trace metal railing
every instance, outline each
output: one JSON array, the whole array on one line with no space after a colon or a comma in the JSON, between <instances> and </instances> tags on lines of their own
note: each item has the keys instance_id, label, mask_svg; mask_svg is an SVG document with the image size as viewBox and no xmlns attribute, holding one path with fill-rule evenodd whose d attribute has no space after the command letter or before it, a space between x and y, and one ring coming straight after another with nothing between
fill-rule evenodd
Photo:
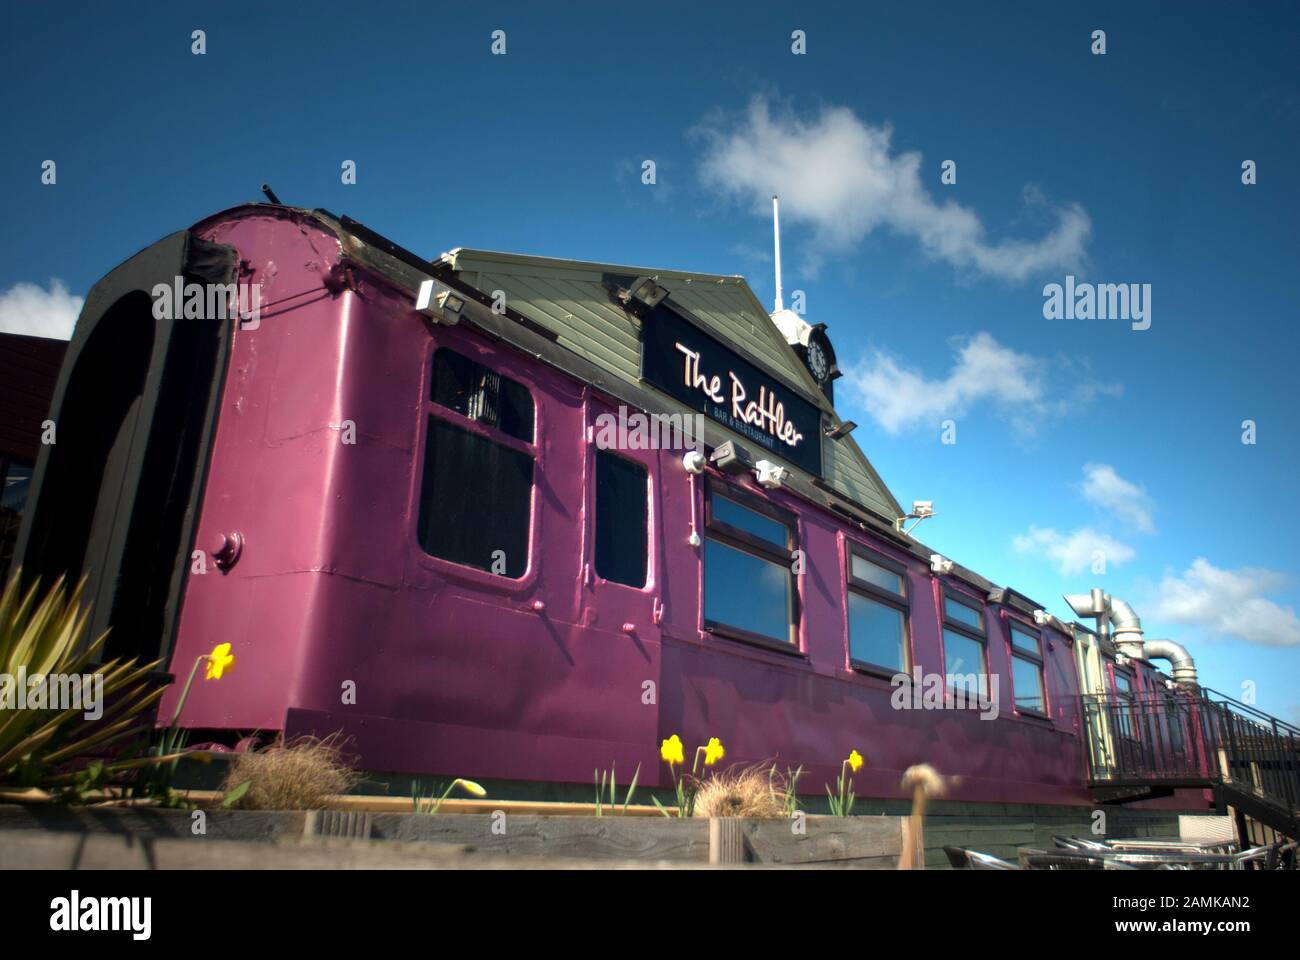
<instances>
[{"instance_id":1,"label":"metal railing","mask_svg":"<svg viewBox=\"0 0 1300 960\"><path fill-rule=\"evenodd\" d=\"M1212 690L1201 689L1201 700L1209 707L1204 714L1208 733L1216 748L1219 780L1246 790L1295 815L1300 809L1300 728Z\"/></svg>"},{"instance_id":2,"label":"metal railing","mask_svg":"<svg viewBox=\"0 0 1300 960\"><path fill-rule=\"evenodd\" d=\"M1255 796L1294 817L1300 809L1300 729L1208 688L1191 691L1179 689L1157 694L1126 696L1082 696L1082 715L1088 742L1089 775L1092 782L1186 786L1222 784Z\"/></svg>"}]
</instances>

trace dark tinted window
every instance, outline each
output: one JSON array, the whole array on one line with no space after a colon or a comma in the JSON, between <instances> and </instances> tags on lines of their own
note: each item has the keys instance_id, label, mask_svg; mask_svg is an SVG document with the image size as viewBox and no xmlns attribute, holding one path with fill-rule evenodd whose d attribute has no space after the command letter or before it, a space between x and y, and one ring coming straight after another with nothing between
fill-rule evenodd
<instances>
[{"instance_id":1,"label":"dark tinted window","mask_svg":"<svg viewBox=\"0 0 1300 960\"><path fill-rule=\"evenodd\" d=\"M704 543L704 617L707 622L741 629L750 633L786 642L791 641L792 623L793 583L789 567L757 556L709 537Z\"/></svg>"},{"instance_id":2,"label":"dark tinted window","mask_svg":"<svg viewBox=\"0 0 1300 960\"><path fill-rule=\"evenodd\" d=\"M984 660L984 645L980 642L950 629L944 629L943 638L947 679L951 689L964 691L968 694L988 695L987 675Z\"/></svg>"},{"instance_id":3,"label":"dark tinted window","mask_svg":"<svg viewBox=\"0 0 1300 960\"><path fill-rule=\"evenodd\" d=\"M797 644L797 590L790 551L795 542L795 516L769 506L760 498L736 488L710 483L707 490L703 580L705 628L720 635L757 642L773 640L793 646Z\"/></svg>"},{"instance_id":4,"label":"dark tinted window","mask_svg":"<svg viewBox=\"0 0 1300 960\"><path fill-rule=\"evenodd\" d=\"M715 493L712 499L712 515L714 520L722 522L767 541L775 548L783 550L787 547L788 528L785 524Z\"/></svg>"},{"instance_id":5,"label":"dark tinted window","mask_svg":"<svg viewBox=\"0 0 1300 960\"><path fill-rule=\"evenodd\" d=\"M531 396L526 387L470 359L446 349L439 349L434 353L431 400L469 418L495 428L512 437L528 442L533 442L534 410Z\"/></svg>"},{"instance_id":6,"label":"dark tinted window","mask_svg":"<svg viewBox=\"0 0 1300 960\"><path fill-rule=\"evenodd\" d=\"M644 467L611 453L597 450L595 460L596 505L595 510L595 572L604 579L636 587L644 587L646 580L647 556L647 515L648 475Z\"/></svg>"},{"instance_id":7,"label":"dark tinted window","mask_svg":"<svg viewBox=\"0 0 1300 960\"><path fill-rule=\"evenodd\" d=\"M983 619L980 611L950 597L945 597L944 601L945 609L945 617L963 624L979 631L983 632Z\"/></svg>"},{"instance_id":8,"label":"dark tinted window","mask_svg":"<svg viewBox=\"0 0 1300 960\"><path fill-rule=\"evenodd\" d=\"M0 489L0 586L4 581L11 562L29 490L32 473L32 467L10 464L5 471L5 462L0 459L0 481L4 485Z\"/></svg>"},{"instance_id":9,"label":"dark tinted window","mask_svg":"<svg viewBox=\"0 0 1300 960\"><path fill-rule=\"evenodd\" d=\"M854 661L888 668L895 671L903 671L905 667L905 610L851 591L848 595L849 617L850 656Z\"/></svg>"},{"instance_id":10,"label":"dark tinted window","mask_svg":"<svg viewBox=\"0 0 1300 960\"><path fill-rule=\"evenodd\" d=\"M1042 673L1041 668L1038 664L1019 657L1012 657L1012 675L1015 705L1019 708L1032 710L1041 713L1045 712Z\"/></svg>"},{"instance_id":11,"label":"dark tinted window","mask_svg":"<svg viewBox=\"0 0 1300 960\"><path fill-rule=\"evenodd\" d=\"M420 504L419 539L427 554L519 579L527 569L533 463L530 456L431 416L429 421Z\"/></svg>"},{"instance_id":12,"label":"dark tinted window","mask_svg":"<svg viewBox=\"0 0 1300 960\"><path fill-rule=\"evenodd\" d=\"M1041 654L1039 637L1032 634L1027 631L1012 625L1010 629L1011 641L1014 646L1025 651L1037 654Z\"/></svg>"}]
</instances>

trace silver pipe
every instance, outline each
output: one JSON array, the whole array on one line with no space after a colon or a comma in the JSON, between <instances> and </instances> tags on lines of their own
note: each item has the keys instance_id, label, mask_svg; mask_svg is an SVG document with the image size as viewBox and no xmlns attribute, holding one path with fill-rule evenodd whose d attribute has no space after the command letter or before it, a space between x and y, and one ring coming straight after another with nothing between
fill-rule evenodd
<instances>
[{"instance_id":1,"label":"silver pipe","mask_svg":"<svg viewBox=\"0 0 1300 960\"><path fill-rule=\"evenodd\" d=\"M1141 622L1138 615L1128 603L1118 598L1107 597L1110 616L1109 620L1114 634L1135 633L1140 639L1142 632Z\"/></svg>"},{"instance_id":2,"label":"silver pipe","mask_svg":"<svg viewBox=\"0 0 1300 960\"><path fill-rule=\"evenodd\" d=\"M1138 660L1163 659L1171 663L1175 683L1195 685L1198 681L1194 660L1185 647L1171 640L1144 640L1140 617L1128 603L1094 588L1090 594L1067 595L1065 598L1078 615L1097 618L1099 635L1112 639L1117 651L1127 657Z\"/></svg>"},{"instance_id":3,"label":"silver pipe","mask_svg":"<svg viewBox=\"0 0 1300 960\"><path fill-rule=\"evenodd\" d=\"M1144 651L1148 659L1164 659L1170 662L1175 683L1194 685L1198 683L1197 673L1194 659L1183 645L1169 639L1154 639L1144 641Z\"/></svg>"}]
</instances>

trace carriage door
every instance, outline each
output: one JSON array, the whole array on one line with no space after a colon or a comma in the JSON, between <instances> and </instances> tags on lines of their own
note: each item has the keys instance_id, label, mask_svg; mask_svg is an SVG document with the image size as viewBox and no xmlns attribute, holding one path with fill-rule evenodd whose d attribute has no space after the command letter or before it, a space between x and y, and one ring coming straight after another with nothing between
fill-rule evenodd
<instances>
[{"instance_id":1,"label":"carriage door","mask_svg":"<svg viewBox=\"0 0 1300 960\"><path fill-rule=\"evenodd\" d=\"M655 632L659 585L657 548L652 532L658 522L657 476L660 451L653 447L654 437L643 415L592 399L588 404L588 423L584 489L586 517L582 571L585 602L584 622L600 629L644 637Z\"/></svg>"}]
</instances>

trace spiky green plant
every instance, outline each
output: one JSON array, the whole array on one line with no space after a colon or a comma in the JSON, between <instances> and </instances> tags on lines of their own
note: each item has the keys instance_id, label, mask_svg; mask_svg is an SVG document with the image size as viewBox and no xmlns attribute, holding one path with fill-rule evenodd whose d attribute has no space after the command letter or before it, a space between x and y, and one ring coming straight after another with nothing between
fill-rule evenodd
<instances>
[{"instance_id":1,"label":"spiky green plant","mask_svg":"<svg viewBox=\"0 0 1300 960\"><path fill-rule=\"evenodd\" d=\"M608 808L612 811L626 813L637 787L640 769L639 763L627 791L620 812L617 800L616 765L612 765L608 773L599 770L593 771L593 781L595 785L596 807L596 816L601 818L604 814L605 805L604 794L606 784L608 780Z\"/></svg>"},{"instance_id":2,"label":"spiky green plant","mask_svg":"<svg viewBox=\"0 0 1300 960\"><path fill-rule=\"evenodd\" d=\"M788 766L784 775L779 774L774 763L769 770L769 788L775 797L777 796L787 817L794 817L799 810L800 804L797 793L797 784L803 773L802 764L791 771Z\"/></svg>"},{"instance_id":3,"label":"spiky green plant","mask_svg":"<svg viewBox=\"0 0 1300 960\"><path fill-rule=\"evenodd\" d=\"M24 592L19 588L21 570L15 571L0 596L0 674L5 675L0 724L0 783L27 786L77 785L87 783L86 775L59 771L60 765L93 752L104 755L108 747L134 737L147 737L152 724L149 710L162 696L165 688L153 686L148 676L161 661L141 665L134 659L97 663L108 633L85 643L90 611L81 609L85 578L69 594L63 576L41 598L35 582ZM15 689L20 672L32 677L102 675L102 717L86 719L84 706L65 709L43 709L26 705L19 707ZM91 779L98 783L107 776L157 761L153 757L103 762Z\"/></svg>"}]
</instances>

